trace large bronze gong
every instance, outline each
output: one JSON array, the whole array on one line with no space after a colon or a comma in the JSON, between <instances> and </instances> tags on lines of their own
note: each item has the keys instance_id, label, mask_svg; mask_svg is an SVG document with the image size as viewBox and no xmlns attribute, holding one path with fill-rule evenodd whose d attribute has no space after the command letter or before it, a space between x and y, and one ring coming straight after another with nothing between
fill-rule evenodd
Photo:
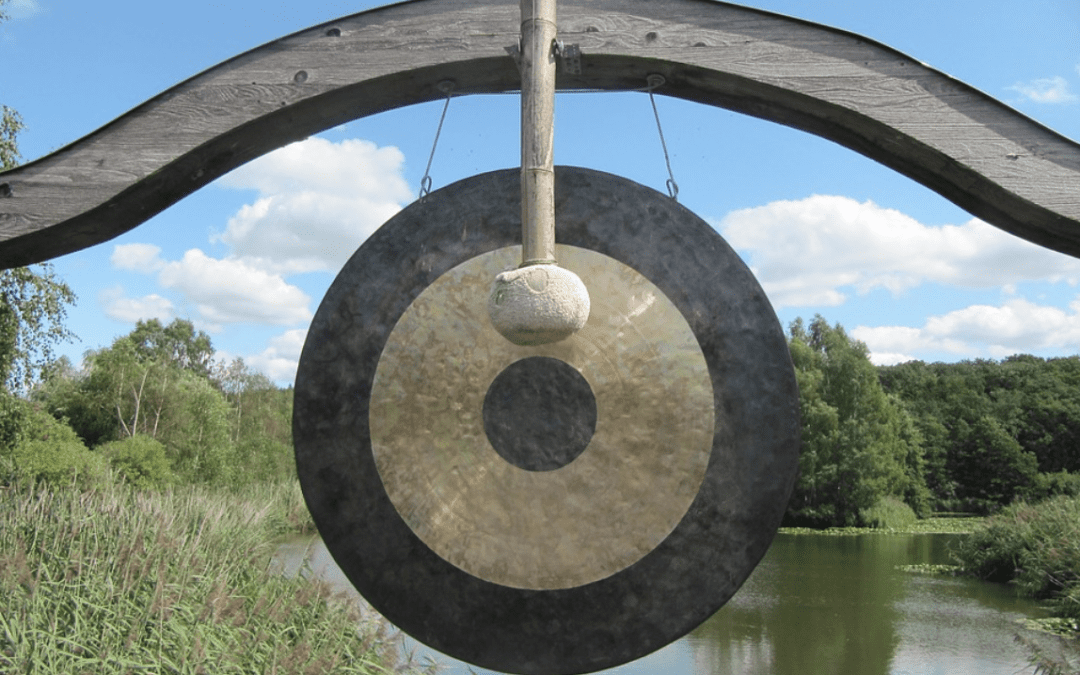
<instances>
[{"instance_id":1,"label":"large bronze gong","mask_svg":"<svg viewBox=\"0 0 1080 675\"><path fill-rule=\"evenodd\" d=\"M733 595L766 551L780 522L796 474L799 431L796 383L782 329L752 273L712 228L667 196L615 176L578 168L556 170L556 215L559 261L587 284L594 303L586 328L562 342L534 347L512 345L491 328L485 307L493 276L520 260L520 192L518 170L483 174L446 187L400 212L362 245L332 284L310 328L297 375L294 426L298 469L306 500L329 550L356 588L390 621L429 646L475 665L510 672L544 674L590 672L627 662L668 644L704 621Z\"/></svg>"}]
</instances>

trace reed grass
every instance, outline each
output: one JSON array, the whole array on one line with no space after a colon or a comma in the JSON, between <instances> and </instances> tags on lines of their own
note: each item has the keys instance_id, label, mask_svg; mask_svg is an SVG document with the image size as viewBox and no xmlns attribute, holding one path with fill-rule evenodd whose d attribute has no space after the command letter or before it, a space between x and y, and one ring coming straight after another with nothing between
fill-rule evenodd
<instances>
[{"instance_id":1,"label":"reed grass","mask_svg":"<svg viewBox=\"0 0 1080 675\"><path fill-rule=\"evenodd\" d=\"M0 489L0 673L151 673L201 674L382 673L395 671L401 647L380 616L364 614L358 604L334 595L327 585L308 579L282 577L272 571L273 537L286 531L304 531L310 524L296 485L261 486L226 493L193 487L158 493L137 491L118 485L91 492L65 491L42 485L22 484Z\"/></svg>"}]
</instances>

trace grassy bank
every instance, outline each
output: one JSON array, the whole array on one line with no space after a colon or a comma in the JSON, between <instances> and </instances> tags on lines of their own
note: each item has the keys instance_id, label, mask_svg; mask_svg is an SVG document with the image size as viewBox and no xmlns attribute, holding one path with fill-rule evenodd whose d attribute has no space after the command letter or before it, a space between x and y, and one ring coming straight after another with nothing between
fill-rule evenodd
<instances>
[{"instance_id":1,"label":"grassy bank","mask_svg":"<svg viewBox=\"0 0 1080 675\"><path fill-rule=\"evenodd\" d=\"M966 571L986 580L1015 584L1021 592L1031 597L1049 602L1064 625L1070 628L1076 637L1080 637L1080 498L1063 496L1033 505L1020 503L1010 506L991 518L962 543L956 554Z\"/></svg>"},{"instance_id":2,"label":"grassy bank","mask_svg":"<svg viewBox=\"0 0 1080 675\"><path fill-rule=\"evenodd\" d=\"M962 543L956 554L965 572L987 580L1013 584L1024 594L1047 602L1055 614L1053 618L1038 621L1039 627L1067 638L1053 654L1033 643L1018 637L1030 650L1032 663L1041 675L1068 675L1080 672L1080 498L1061 496L1033 505L1020 503L1010 506L991 518Z\"/></svg>"},{"instance_id":3,"label":"grassy bank","mask_svg":"<svg viewBox=\"0 0 1080 675\"><path fill-rule=\"evenodd\" d=\"M398 647L382 620L363 616L355 605L332 595L327 586L308 580L282 578L271 571L272 539L281 533L307 530L311 527L297 485L252 487L235 493L189 487L161 493L139 492L120 486L89 492L65 491L40 487L14 486L0 490L0 672L37 673L301 673L382 673L394 670Z\"/></svg>"}]
</instances>

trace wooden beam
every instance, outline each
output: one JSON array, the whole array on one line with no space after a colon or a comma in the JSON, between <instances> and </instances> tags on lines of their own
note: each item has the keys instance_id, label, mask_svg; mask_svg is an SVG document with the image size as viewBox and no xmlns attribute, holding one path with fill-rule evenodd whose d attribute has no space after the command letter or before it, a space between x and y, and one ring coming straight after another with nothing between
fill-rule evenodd
<instances>
[{"instance_id":1,"label":"wooden beam","mask_svg":"<svg viewBox=\"0 0 1080 675\"><path fill-rule=\"evenodd\" d=\"M991 224L1049 248L1080 257L1080 145L1036 123L994 99L903 54L855 34L712 0L559 0L559 36L565 43L581 45L582 74L559 74L559 88L639 89L649 73L663 74L667 83L660 93L749 114L828 138L909 176ZM274 149L352 119L443 97L438 82L453 79L457 95L518 90L521 77L506 48L518 43L520 19L517 3L500 0L415 0L339 19L289 36L231 59L161 94L90 135L50 155L0 175L0 269L40 261L90 246L119 235L237 166Z\"/></svg>"}]
</instances>

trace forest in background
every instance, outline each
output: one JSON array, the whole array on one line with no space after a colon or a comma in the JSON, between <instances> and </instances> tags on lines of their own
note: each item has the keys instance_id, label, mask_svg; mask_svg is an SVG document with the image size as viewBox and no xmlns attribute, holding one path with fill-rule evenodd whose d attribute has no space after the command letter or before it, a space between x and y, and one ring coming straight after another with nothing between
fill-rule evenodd
<instances>
[{"instance_id":1,"label":"forest in background","mask_svg":"<svg viewBox=\"0 0 1080 675\"><path fill-rule=\"evenodd\" d=\"M44 364L39 377L22 397L6 392L0 397L0 481L9 482L19 476L63 484L91 485L105 478L108 469L139 489L157 489L179 484L235 485L288 480L295 477L291 438L292 390L275 384L237 359L227 363L214 361L211 337L181 318L166 325L153 319L139 322L133 331L116 339L111 346L87 353L79 369L65 357Z\"/></svg>"},{"instance_id":2,"label":"forest in background","mask_svg":"<svg viewBox=\"0 0 1080 675\"><path fill-rule=\"evenodd\" d=\"M1080 356L1045 359L1023 354L1000 360L971 360L948 364L913 361L893 366L873 366L865 345L847 335L844 329L817 316L807 325L798 319L789 328L789 346L798 378L803 429L800 475L786 517L786 524L816 527L877 525L901 508L923 517L935 512L990 514L1015 501L1038 502L1057 495L1080 496Z\"/></svg>"}]
</instances>

